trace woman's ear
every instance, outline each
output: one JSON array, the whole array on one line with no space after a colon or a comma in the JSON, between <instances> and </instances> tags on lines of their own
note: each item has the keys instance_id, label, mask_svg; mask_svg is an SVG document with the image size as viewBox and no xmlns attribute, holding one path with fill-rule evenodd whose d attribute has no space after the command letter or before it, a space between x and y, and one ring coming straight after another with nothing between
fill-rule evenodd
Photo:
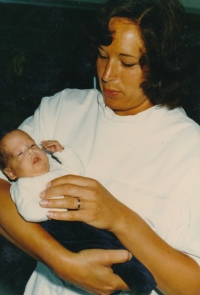
<instances>
[{"instance_id":1,"label":"woman's ear","mask_svg":"<svg viewBox=\"0 0 200 295\"><path fill-rule=\"evenodd\" d=\"M6 176L11 180L15 180L17 177L14 173L11 168L7 167L3 170L3 171Z\"/></svg>"}]
</instances>

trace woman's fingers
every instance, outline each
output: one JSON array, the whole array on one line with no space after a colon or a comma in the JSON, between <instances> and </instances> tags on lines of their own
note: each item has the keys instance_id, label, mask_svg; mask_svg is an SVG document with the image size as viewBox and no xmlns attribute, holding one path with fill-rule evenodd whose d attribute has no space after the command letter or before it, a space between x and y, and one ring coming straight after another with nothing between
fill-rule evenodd
<instances>
[{"instance_id":1,"label":"woman's fingers","mask_svg":"<svg viewBox=\"0 0 200 295\"><path fill-rule=\"evenodd\" d=\"M72 184L80 186L89 186L94 185L92 184L96 181L90 178L85 177L76 175L66 175L61 177L60 177L53 180L47 184L47 188L48 188L65 184Z\"/></svg>"},{"instance_id":2,"label":"woman's fingers","mask_svg":"<svg viewBox=\"0 0 200 295\"><path fill-rule=\"evenodd\" d=\"M59 184L55 186L52 186L40 193L40 198L45 199L47 199L56 196L62 196L79 197L84 197L84 196L86 192L86 188L81 186L82 185L76 185L72 183L62 183L64 184Z\"/></svg>"},{"instance_id":3,"label":"woman's fingers","mask_svg":"<svg viewBox=\"0 0 200 295\"><path fill-rule=\"evenodd\" d=\"M90 250L84 250L77 253L77 257L75 261L75 265L79 260L83 261L79 267L80 271L82 268L85 277L82 280L86 286L82 286L88 291L87 285L89 282L89 288L93 293L104 294L109 294L117 290L128 290L129 288L119 276L113 273L111 267L113 264L126 262L131 259L132 255L126 250L109 250L94 249ZM92 285L94 286L92 289Z\"/></svg>"},{"instance_id":4,"label":"woman's fingers","mask_svg":"<svg viewBox=\"0 0 200 295\"><path fill-rule=\"evenodd\" d=\"M95 181L82 177L78 177L72 175L61 177L53 180L53 185L48 188L39 194L41 199L40 206L48 208L63 208L75 210L78 209L94 209L97 204L95 197L95 190L90 183ZM64 196L64 198L55 198L53 197Z\"/></svg>"},{"instance_id":5,"label":"woman's fingers","mask_svg":"<svg viewBox=\"0 0 200 295\"><path fill-rule=\"evenodd\" d=\"M51 211L51 210L47 212L47 217L50 219L52 219L66 221L82 221L87 222L85 215L77 211L70 211L70 210L62 212L58 211Z\"/></svg>"},{"instance_id":6,"label":"woman's fingers","mask_svg":"<svg viewBox=\"0 0 200 295\"><path fill-rule=\"evenodd\" d=\"M48 217L52 219L65 220L71 221L76 220L85 222L93 226L98 228L107 229L113 231L115 224L119 223L119 218L114 217L121 213L122 204L117 200L96 180L80 176L67 175L53 180L48 186L47 184L47 189L41 193L41 206L47 208L56 208L67 209L70 211L60 212L53 212L53 209L48 213ZM50 199L56 196L64 196L64 199Z\"/></svg>"},{"instance_id":7,"label":"woman's fingers","mask_svg":"<svg viewBox=\"0 0 200 295\"><path fill-rule=\"evenodd\" d=\"M77 210L81 208L81 206L83 210L82 202L83 203L79 198L63 197L65 198L55 198L57 197L50 199L41 199L40 203L41 207L49 208L53 208L66 209Z\"/></svg>"},{"instance_id":8,"label":"woman's fingers","mask_svg":"<svg viewBox=\"0 0 200 295\"><path fill-rule=\"evenodd\" d=\"M47 185L47 189L40 193L40 198L45 199L47 199L56 196L67 196L81 198L79 197L84 197L85 194L86 196L91 189L89 188L92 187L91 183L96 181L91 179L80 176L70 175L65 175L67 176L60 177L53 180L49 183Z\"/></svg>"},{"instance_id":9,"label":"woman's fingers","mask_svg":"<svg viewBox=\"0 0 200 295\"><path fill-rule=\"evenodd\" d=\"M94 210L98 205L94 197L94 191L91 185L86 185L90 184L91 180L86 178L80 177L76 177L69 175L53 180L53 185L48 188L40 194L41 199L40 204L42 207L49 208L59 208L66 209L74 211L64 211L68 214L58 214L58 212L50 210L48 217L52 219L73 221L74 220L87 222L91 222L92 219L94 219ZM54 199L55 196L64 196L64 198L57 199L59 198ZM82 183L85 186L81 186ZM87 209L87 212L83 211Z\"/></svg>"},{"instance_id":10,"label":"woman's fingers","mask_svg":"<svg viewBox=\"0 0 200 295\"><path fill-rule=\"evenodd\" d=\"M132 255L129 251L125 250L106 250L104 256L104 261L106 266L109 266L113 264L122 263L129 261L132 257Z\"/></svg>"}]
</instances>

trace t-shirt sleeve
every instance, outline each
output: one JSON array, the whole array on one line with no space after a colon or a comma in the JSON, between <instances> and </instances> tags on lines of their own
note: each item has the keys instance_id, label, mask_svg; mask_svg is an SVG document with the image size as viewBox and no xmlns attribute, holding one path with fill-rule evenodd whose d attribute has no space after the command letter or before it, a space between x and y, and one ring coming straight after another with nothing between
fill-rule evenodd
<instances>
[{"instance_id":1,"label":"t-shirt sleeve","mask_svg":"<svg viewBox=\"0 0 200 295\"><path fill-rule=\"evenodd\" d=\"M192 258L200 265L200 221L199 202L200 198L195 197L183 204L173 203L174 207L170 213L172 217L171 219L171 223L167 237L165 240L173 247L179 251L186 254Z\"/></svg>"},{"instance_id":2,"label":"t-shirt sleeve","mask_svg":"<svg viewBox=\"0 0 200 295\"><path fill-rule=\"evenodd\" d=\"M192 258L200 265L200 161L199 157L195 157L191 163L191 165L185 173L185 177L177 184L177 188L174 193L174 199L172 203L171 210L171 220L168 233L166 240L171 245L176 249L184 253Z\"/></svg>"}]
</instances>

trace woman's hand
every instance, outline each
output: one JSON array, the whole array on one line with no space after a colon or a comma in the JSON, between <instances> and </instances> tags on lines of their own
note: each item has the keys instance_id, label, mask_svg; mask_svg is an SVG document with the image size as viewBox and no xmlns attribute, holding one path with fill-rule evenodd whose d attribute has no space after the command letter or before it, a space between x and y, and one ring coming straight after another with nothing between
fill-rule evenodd
<instances>
[{"instance_id":1,"label":"woman's hand","mask_svg":"<svg viewBox=\"0 0 200 295\"><path fill-rule=\"evenodd\" d=\"M51 219L71 221L81 221L91 225L98 228L105 229L112 231L116 227L123 209L125 206L111 195L102 185L95 180L89 178L78 176L71 175L67 175L56 179L52 181L47 185L47 189L41 193L40 197L42 198L40 204L42 207L53 208L66 208L70 210L63 212L49 211L48 216ZM48 199L55 196L61 196L61 195L66 197L61 199Z\"/></svg>"},{"instance_id":2,"label":"woman's hand","mask_svg":"<svg viewBox=\"0 0 200 295\"><path fill-rule=\"evenodd\" d=\"M64 212L50 211L48 217L52 219L71 221L82 221L96 227L110 230L111 229L117 213L123 205L114 198L103 186L93 179L71 175L67 175L54 180L49 184L47 189L41 195L41 205L50 208L66 208L69 210ZM84 250L74 254L72 263L70 263L71 277L66 277L66 268L63 268L63 274L59 265L58 271L54 270L59 276L95 294L109 294L117 290L128 290L128 287L120 277L113 273L111 265L125 262L131 259L132 255L126 250L109 250L93 249L91 250ZM61 199L49 199L49 198L62 195L66 197ZM77 269L79 270L77 275Z\"/></svg>"},{"instance_id":3,"label":"woman's hand","mask_svg":"<svg viewBox=\"0 0 200 295\"><path fill-rule=\"evenodd\" d=\"M55 272L61 277L69 281L82 288L95 294L102 294L107 295L117 290L127 290L129 289L122 279L114 273L109 265L117 263L122 263L130 259L131 255L128 251L124 250L108 250L94 249L92 250L84 250L78 253L73 253L72 259L66 263L62 263L63 267L63 274L59 264L59 272ZM66 269L70 268L70 278L68 275L66 278Z\"/></svg>"}]
</instances>

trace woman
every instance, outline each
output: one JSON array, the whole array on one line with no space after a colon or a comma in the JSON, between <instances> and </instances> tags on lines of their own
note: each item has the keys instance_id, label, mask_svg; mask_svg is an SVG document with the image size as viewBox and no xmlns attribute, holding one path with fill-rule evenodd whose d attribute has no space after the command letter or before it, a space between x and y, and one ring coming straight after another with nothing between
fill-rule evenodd
<instances>
[{"instance_id":1,"label":"woman","mask_svg":"<svg viewBox=\"0 0 200 295\"><path fill-rule=\"evenodd\" d=\"M200 175L200 131L199 126L187 117L180 107L187 98L192 83L189 74L187 51L182 42L182 7L177 0L148 0L144 1L134 0L110 0L100 14L96 42L98 48L97 69L102 94L95 90L65 90L50 98L45 98L32 118L27 119L21 127L39 142L46 138L52 138L70 145L75 149L86 167L86 177L68 176L57 179L48 184L47 190L41 193L41 206L73 209L64 213L49 212L49 218L75 221L83 221L93 226L113 232L126 248L142 262L152 273L157 283L157 288L150 295L162 294L167 295L200 295L200 231L199 227L200 217L198 208L200 187L199 179ZM54 294L85 293L71 283L93 293L109 294L116 290L127 290L127 287L120 278L113 274L110 267L114 263L127 261L131 257L128 251L87 250L74 254L64 249L36 224L25 223L19 216L8 196L9 183L1 180L1 233L13 242L49 267L39 264L27 286L25 294ZM63 200L47 200L54 195L66 195ZM54 276L51 269L62 278L70 282L63 281ZM80 210L72 210L78 208L78 198L81 202ZM195 63L191 70L195 73Z\"/></svg>"}]
</instances>

